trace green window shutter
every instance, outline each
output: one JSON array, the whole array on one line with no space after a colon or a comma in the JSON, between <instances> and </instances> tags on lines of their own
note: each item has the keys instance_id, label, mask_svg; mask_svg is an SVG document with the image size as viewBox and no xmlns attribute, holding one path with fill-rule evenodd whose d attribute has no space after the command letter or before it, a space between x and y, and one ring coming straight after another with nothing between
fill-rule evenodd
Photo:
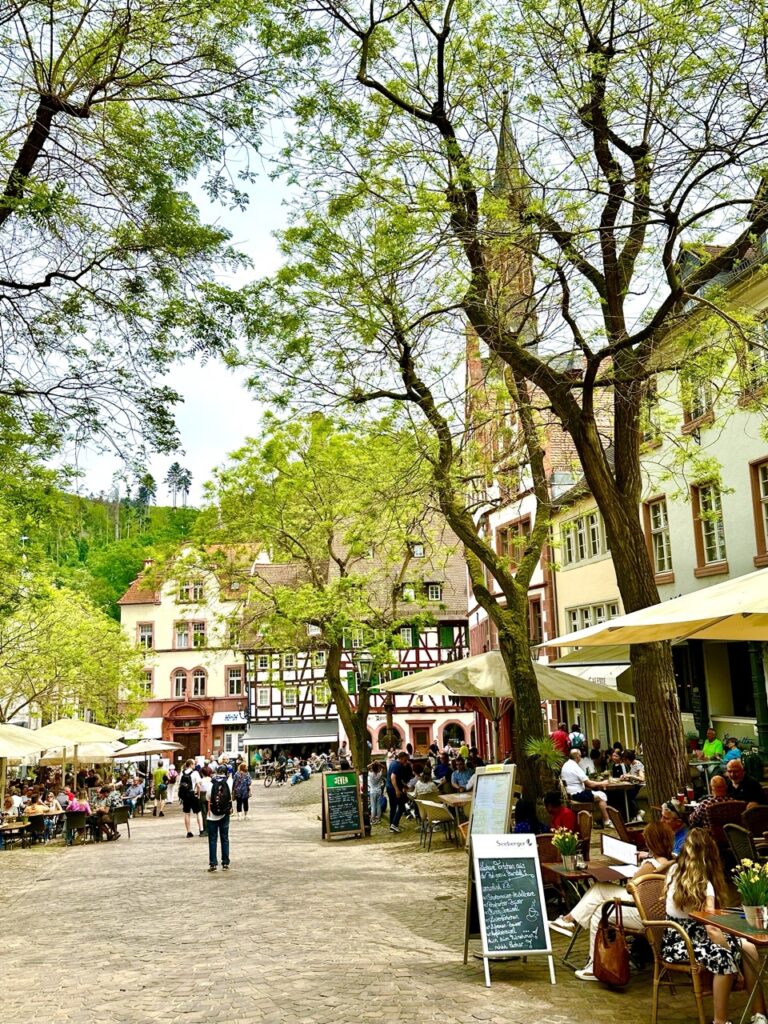
<instances>
[{"instance_id":1,"label":"green window shutter","mask_svg":"<svg viewBox=\"0 0 768 1024\"><path fill-rule=\"evenodd\" d=\"M453 627L449 625L439 625L439 646L443 649L452 649L454 640Z\"/></svg>"},{"instance_id":2,"label":"green window shutter","mask_svg":"<svg viewBox=\"0 0 768 1024\"><path fill-rule=\"evenodd\" d=\"M371 676L369 687L369 693L380 693L380 684L381 680L379 675L374 672Z\"/></svg>"},{"instance_id":3,"label":"green window shutter","mask_svg":"<svg viewBox=\"0 0 768 1024\"><path fill-rule=\"evenodd\" d=\"M353 671L347 671L347 689L349 694L353 695L357 693L357 684L356 673Z\"/></svg>"},{"instance_id":4,"label":"green window shutter","mask_svg":"<svg viewBox=\"0 0 768 1024\"><path fill-rule=\"evenodd\" d=\"M412 626L411 629L412 636L411 647L416 649L419 645L419 632L417 626Z\"/></svg>"},{"instance_id":5,"label":"green window shutter","mask_svg":"<svg viewBox=\"0 0 768 1024\"><path fill-rule=\"evenodd\" d=\"M402 677L402 670L395 669L390 671L390 679L393 680L398 679Z\"/></svg>"}]
</instances>

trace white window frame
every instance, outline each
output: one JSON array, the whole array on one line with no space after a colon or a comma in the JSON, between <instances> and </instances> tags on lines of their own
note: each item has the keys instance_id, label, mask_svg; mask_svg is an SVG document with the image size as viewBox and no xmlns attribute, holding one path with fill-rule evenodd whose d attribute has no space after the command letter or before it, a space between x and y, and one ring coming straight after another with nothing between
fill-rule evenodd
<instances>
[{"instance_id":1,"label":"white window frame","mask_svg":"<svg viewBox=\"0 0 768 1024\"><path fill-rule=\"evenodd\" d=\"M313 653L313 664L315 668L325 668L326 664L326 650L318 650Z\"/></svg>"},{"instance_id":2,"label":"white window frame","mask_svg":"<svg viewBox=\"0 0 768 1024\"><path fill-rule=\"evenodd\" d=\"M296 657L295 653L283 653L283 669L293 671L296 669Z\"/></svg>"},{"instance_id":3,"label":"white window frame","mask_svg":"<svg viewBox=\"0 0 768 1024\"><path fill-rule=\"evenodd\" d=\"M236 666L227 667L227 688L228 696L242 696L243 692L243 671L242 667ZM236 687L233 688L233 675L237 673L237 680Z\"/></svg>"},{"instance_id":4,"label":"white window frame","mask_svg":"<svg viewBox=\"0 0 768 1024\"><path fill-rule=\"evenodd\" d=\"M441 584L431 583L427 585L427 597L429 601L442 601L443 588Z\"/></svg>"},{"instance_id":5,"label":"white window frame","mask_svg":"<svg viewBox=\"0 0 768 1024\"><path fill-rule=\"evenodd\" d=\"M180 670L176 670L173 675L173 683L174 697L178 699L186 697L187 681L187 672Z\"/></svg>"},{"instance_id":6,"label":"white window frame","mask_svg":"<svg viewBox=\"0 0 768 1024\"><path fill-rule=\"evenodd\" d=\"M185 603L196 601L202 601L204 597L204 584L201 579L187 581L179 586L179 601Z\"/></svg>"},{"instance_id":7,"label":"white window frame","mask_svg":"<svg viewBox=\"0 0 768 1024\"><path fill-rule=\"evenodd\" d=\"M193 621L189 624L191 625L192 649L199 649L207 647L207 623L204 621Z\"/></svg>"},{"instance_id":8,"label":"white window frame","mask_svg":"<svg viewBox=\"0 0 768 1024\"><path fill-rule=\"evenodd\" d=\"M400 641L409 647L413 647L413 628L410 626L401 626L399 631Z\"/></svg>"},{"instance_id":9,"label":"white window frame","mask_svg":"<svg viewBox=\"0 0 768 1024\"><path fill-rule=\"evenodd\" d=\"M298 706L298 686L293 685L283 687L283 698L282 702L284 707L294 707Z\"/></svg>"},{"instance_id":10,"label":"white window frame","mask_svg":"<svg viewBox=\"0 0 768 1024\"><path fill-rule=\"evenodd\" d=\"M365 646L365 638L364 631L361 627L352 629L349 647L353 650L362 650Z\"/></svg>"},{"instance_id":11,"label":"white window frame","mask_svg":"<svg viewBox=\"0 0 768 1024\"><path fill-rule=\"evenodd\" d=\"M174 627L174 645L176 650L185 650L189 649L190 635L187 622L177 622Z\"/></svg>"},{"instance_id":12,"label":"white window frame","mask_svg":"<svg viewBox=\"0 0 768 1024\"><path fill-rule=\"evenodd\" d=\"M415 542L411 544L411 556L414 558L425 558L425 547L423 543L419 542Z\"/></svg>"},{"instance_id":13,"label":"white window frame","mask_svg":"<svg viewBox=\"0 0 768 1024\"><path fill-rule=\"evenodd\" d=\"M307 623L307 635L311 637L321 635L322 631L321 626L315 623Z\"/></svg>"},{"instance_id":14,"label":"white window frame","mask_svg":"<svg viewBox=\"0 0 768 1024\"><path fill-rule=\"evenodd\" d=\"M256 698L256 706L259 708L269 708L271 705L271 687L262 685L257 685L256 690L257 691Z\"/></svg>"},{"instance_id":15,"label":"white window frame","mask_svg":"<svg viewBox=\"0 0 768 1024\"><path fill-rule=\"evenodd\" d=\"M224 753L228 755L235 755L242 752L244 748L245 731L229 728L225 728L224 733Z\"/></svg>"},{"instance_id":16,"label":"white window frame","mask_svg":"<svg viewBox=\"0 0 768 1024\"><path fill-rule=\"evenodd\" d=\"M192 676L192 697L206 697L207 683L207 673L201 668L193 669Z\"/></svg>"},{"instance_id":17,"label":"white window frame","mask_svg":"<svg viewBox=\"0 0 768 1024\"><path fill-rule=\"evenodd\" d=\"M331 696L330 687L325 683L319 683L315 685L314 696L314 701L317 706L328 706L331 702Z\"/></svg>"},{"instance_id":18,"label":"white window frame","mask_svg":"<svg viewBox=\"0 0 768 1024\"><path fill-rule=\"evenodd\" d=\"M416 588L414 584L403 584L401 590L402 600L406 603L413 603L416 599Z\"/></svg>"},{"instance_id":19,"label":"white window frame","mask_svg":"<svg viewBox=\"0 0 768 1024\"><path fill-rule=\"evenodd\" d=\"M142 623L138 625L138 643L139 647L145 650L154 650L154 623ZM142 632L147 630L150 631L148 635Z\"/></svg>"},{"instance_id":20,"label":"white window frame","mask_svg":"<svg viewBox=\"0 0 768 1024\"><path fill-rule=\"evenodd\" d=\"M145 696L151 696L153 691L153 671L150 669L144 669L142 679L140 683L140 692Z\"/></svg>"},{"instance_id":21,"label":"white window frame","mask_svg":"<svg viewBox=\"0 0 768 1024\"><path fill-rule=\"evenodd\" d=\"M662 497L648 502L648 508L654 571L657 575L673 571L669 525L666 498Z\"/></svg>"},{"instance_id":22,"label":"white window frame","mask_svg":"<svg viewBox=\"0 0 768 1024\"><path fill-rule=\"evenodd\" d=\"M271 668L271 659L270 655L260 654L257 657L257 671L269 671Z\"/></svg>"},{"instance_id":23,"label":"white window frame","mask_svg":"<svg viewBox=\"0 0 768 1024\"><path fill-rule=\"evenodd\" d=\"M721 497L719 488L713 483L699 485L698 490L703 557L705 565L726 561L727 555Z\"/></svg>"}]
</instances>

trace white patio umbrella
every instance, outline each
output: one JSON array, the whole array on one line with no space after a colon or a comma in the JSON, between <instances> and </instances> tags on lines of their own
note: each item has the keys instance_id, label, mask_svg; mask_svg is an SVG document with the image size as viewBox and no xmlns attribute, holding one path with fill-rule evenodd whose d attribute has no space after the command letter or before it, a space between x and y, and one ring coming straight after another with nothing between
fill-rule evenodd
<instances>
[{"instance_id":1,"label":"white patio umbrella","mask_svg":"<svg viewBox=\"0 0 768 1024\"><path fill-rule=\"evenodd\" d=\"M682 639L768 642L768 570L760 570L609 620L600 624L546 641L542 646L599 646Z\"/></svg>"},{"instance_id":2,"label":"white patio umbrella","mask_svg":"<svg viewBox=\"0 0 768 1024\"><path fill-rule=\"evenodd\" d=\"M121 748L122 744L116 741L101 743L86 743L77 745L77 756L79 762L85 762L102 763L112 760L117 750ZM57 764L68 757L68 751L72 751L73 747L54 747L46 749L44 756L40 759L40 763L46 765Z\"/></svg>"},{"instance_id":3,"label":"white patio umbrella","mask_svg":"<svg viewBox=\"0 0 768 1024\"><path fill-rule=\"evenodd\" d=\"M76 769L79 757L79 747L91 743L108 743L121 739L124 731L103 726L77 719L60 719L35 731L36 738L46 750L62 748L62 783L64 782L68 757L68 750L72 750L71 760Z\"/></svg>"},{"instance_id":4,"label":"white patio umbrella","mask_svg":"<svg viewBox=\"0 0 768 1024\"><path fill-rule=\"evenodd\" d=\"M123 745L110 755L112 759L128 759L133 760L138 757L142 758L153 755L159 755L179 749L183 749L183 745L169 741L147 739L133 744Z\"/></svg>"},{"instance_id":5,"label":"white patio umbrella","mask_svg":"<svg viewBox=\"0 0 768 1024\"><path fill-rule=\"evenodd\" d=\"M35 738L35 732L18 726L0 724L0 809L5 794L8 758L21 758L39 754L43 748Z\"/></svg>"},{"instance_id":6,"label":"white patio umbrella","mask_svg":"<svg viewBox=\"0 0 768 1024\"><path fill-rule=\"evenodd\" d=\"M381 689L391 692L439 696L459 696L471 699L476 709L494 724L494 755L498 756L499 724L514 698L507 671L499 651L490 651L482 654L444 664L384 684ZM577 700L630 703L635 700L632 696L537 662L532 662L541 700Z\"/></svg>"}]
</instances>

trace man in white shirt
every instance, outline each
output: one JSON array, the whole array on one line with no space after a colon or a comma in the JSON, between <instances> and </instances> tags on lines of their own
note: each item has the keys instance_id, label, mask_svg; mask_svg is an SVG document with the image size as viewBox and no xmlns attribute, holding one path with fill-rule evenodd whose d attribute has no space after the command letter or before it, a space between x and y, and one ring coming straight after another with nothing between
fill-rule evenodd
<instances>
[{"instance_id":1,"label":"man in white shirt","mask_svg":"<svg viewBox=\"0 0 768 1024\"><path fill-rule=\"evenodd\" d=\"M599 783L589 779L580 764L582 755L579 749L574 748L570 752L570 758L565 763L561 771L561 779L569 796L573 799L582 802L596 802L602 817L602 822L605 827L612 827L607 810L607 794L599 789Z\"/></svg>"}]
</instances>

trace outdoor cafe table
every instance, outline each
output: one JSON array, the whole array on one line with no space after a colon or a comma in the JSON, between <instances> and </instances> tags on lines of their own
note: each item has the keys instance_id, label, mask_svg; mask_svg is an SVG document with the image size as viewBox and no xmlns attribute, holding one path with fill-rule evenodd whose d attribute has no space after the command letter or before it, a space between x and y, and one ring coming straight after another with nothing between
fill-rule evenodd
<instances>
[{"instance_id":1,"label":"outdoor cafe table","mask_svg":"<svg viewBox=\"0 0 768 1024\"><path fill-rule=\"evenodd\" d=\"M635 788L641 788L646 784L639 782L629 782L622 779L607 779L599 781L599 787L609 793L618 791L622 792L624 799L625 821L629 821L630 819L628 795L629 791Z\"/></svg>"},{"instance_id":2,"label":"outdoor cafe table","mask_svg":"<svg viewBox=\"0 0 768 1024\"><path fill-rule=\"evenodd\" d=\"M459 793L439 794L434 798L447 806L453 815L458 826L462 810L470 806L473 798L472 793Z\"/></svg>"},{"instance_id":3,"label":"outdoor cafe table","mask_svg":"<svg viewBox=\"0 0 768 1024\"><path fill-rule=\"evenodd\" d=\"M29 828L29 823L15 823L0 824L0 834L4 835L8 834L9 839L13 839L13 834L17 832L22 843L22 847L27 844L28 840L26 834Z\"/></svg>"},{"instance_id":4,"label":"outdoor cafe table","mask_svg":"<svg viewBox=\"0 0 768 1024\"><path fill-rule=\"evenodd\" d=\"M594 881L605 882L626 883L627 877L607 864L592 864L582 869L578 868L566 868L563 864L559 863L542 863L541 868L544 879L559 885L563 883L567 885L574 904L579 900L586 890ZM560 959L563 964L575 970L580 966L570 961L570 956L578 938L583 930L580 925L576 924L564 954Z\"/></svg>"},{"instance_id":5,"label":"outdoor cafe table","mask_svg":"<svg viewBox=\"0 0 768 1024\"><path fill-rule=\"evenodd\" d=\"M768 930L753 928L740 912L725 909L703 912L689 911L689 917L703 924L718 927L724 932L733 936L746 939L755 945L761 960L760 968L754 985L749 994L745 1008L740 1019L740 1024L744 1024L748 1017L750 1008L754 997L761 982L768 960Z\"/></svg>"},{"instance_id":6,"label":"outdoor cafe table","mask_svg":"<svg viewBox=\"0 0 768 1024\"><path fill-rule=\"evenodd\" d=\"M707 791L708 795L711 795L710 782L713 773L710 769L723 764L722 759L717 759L697 760L695 759L688 761L689 767L703 768L702 774L706 783Z\"/></svg>"}]
</instances>

